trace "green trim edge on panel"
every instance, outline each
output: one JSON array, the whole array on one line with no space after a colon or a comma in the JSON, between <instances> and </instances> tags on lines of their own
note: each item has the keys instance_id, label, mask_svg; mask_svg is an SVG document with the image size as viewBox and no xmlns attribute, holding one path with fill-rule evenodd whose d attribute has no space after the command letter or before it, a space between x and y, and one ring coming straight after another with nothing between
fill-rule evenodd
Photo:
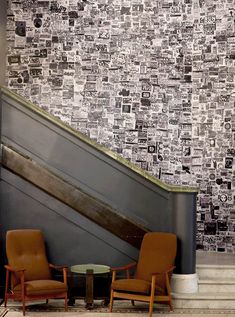
<instances>
[{"instance_id":1,"label":"green trim edge on panel","mask_svg":"<svg viewBox=\"0 0 235 317\"><path fill-rule=\"evenodd\" d=\"M158 179L144 170L140 168L133 163L130 162L126 159L122 157L118 154L102 145L92 140L85 135L78 131L74 129L70 126L59 119L55 117L41 108L30 101L12 91L8 88L0 85L1 92L32 111L56 125L63 129L80 140L106 155L135 172L154 184L167 191L172 192L179 192L198 193L198 187L183 186L179 186L167 184Z\"/></svg>"}]
</instances>

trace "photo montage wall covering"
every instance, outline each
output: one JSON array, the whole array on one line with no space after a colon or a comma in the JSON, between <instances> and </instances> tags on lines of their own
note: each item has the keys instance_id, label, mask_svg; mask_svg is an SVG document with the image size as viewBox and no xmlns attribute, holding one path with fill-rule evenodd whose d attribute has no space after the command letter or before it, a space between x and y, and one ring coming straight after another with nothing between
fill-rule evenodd
<instances>
[{"instance_id":1,"label":"photo montage wall covering","mask_svg":"<svg viewBox=\"0 0 235 317\"><path fill-rule=\"evenodd\" d=\"M186 185L196 185L200 187L197 210L198 231L197 236L197 248L205 250L235 253L235 211L234 204L235 172L235 115L234 111L235 97L235 32L234 28L235 10L234 0L55 0L8 0L7 35L8 46L7 67L7 78L9 88L25 97L86 135L111 149L153 175L168 183Z\"/></svg>"}]
</instances>

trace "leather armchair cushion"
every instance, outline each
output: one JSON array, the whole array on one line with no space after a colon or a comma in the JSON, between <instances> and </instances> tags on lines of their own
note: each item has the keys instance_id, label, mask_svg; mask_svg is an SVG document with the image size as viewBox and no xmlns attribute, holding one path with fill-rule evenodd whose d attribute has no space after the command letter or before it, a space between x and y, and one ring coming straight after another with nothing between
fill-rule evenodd
<instances>
[{"instance_id":1,"label":"leather armchair cushion","mask_svg":"<svg viewBox=\"0 0 235 317\"><path fill-rule=\"evenodd\" d=\"M36 295L55 294L62 293L67 291L67 286L63 283L58 281L52 280L34 280L32 281L28 281L24 283L26 291L26 295ZM21 285L19 284L13 288L14 293L21 293Z\"/></svg>"},{"instance_id":2,"label":"leather armchair cushion","mask_svg":"<svg viewBox=\"0 0 235 317\"><path fill-rule=\"evenodd\" d=\"M151 284L150 282L138 279L118 279L120 280L116 280L112 283L111 288L115 291L127 292L144 294L149 295L151 286ZM160 287L156 285L155 288L155 292L156 296L157 294L161 295L165 293L163 289Z\"/></svg>"},{"instance_id":3,"label":"leather armchair cushion","mask_svg":"<svg viewBox=\"0 0 235 317\"><path fill-rule=\"evenodd\" d=\"M119 280L115 280L112 284L112 289L118 291L131 292L135 293L139 293L148 294L150 291L151 283L147 281L136 279L121 279Z\"/></svg>"},{"instance_id":4,"label":"leather armchair cushion","mask_svg":"<svg viewBox=\"0 0 235 317\"><path fill-rule=\"evenodd\" d=\"M16 270L25 269L25 281L36 280L42 279L43 280L47 280L51 279L51 275L46 255L44 239L41 230L18 230L8 231L7 234L6 248L9 265ZM15 274L14 276L17 277L13 282L13 286L19 283L19 274Z\"/></svg>"},{"instance_id":5,"label":"leather armchair cushion","mask_svg":"<svg viewBox=\"0 0 235 317\"><path fill-rule=\"evenodd\" d=\"M175 235L170 233L153 232L145 235L142 244L141 248L135 277L142 280L151 281L152 274L158 272L163 272L175 265L174 264L175 258L176 256L177 240ZM165 289L166 285L166 279L164 274L157 276L157 280L156 285L162 287L160 288Z\"/></svg>"}]
</instances>

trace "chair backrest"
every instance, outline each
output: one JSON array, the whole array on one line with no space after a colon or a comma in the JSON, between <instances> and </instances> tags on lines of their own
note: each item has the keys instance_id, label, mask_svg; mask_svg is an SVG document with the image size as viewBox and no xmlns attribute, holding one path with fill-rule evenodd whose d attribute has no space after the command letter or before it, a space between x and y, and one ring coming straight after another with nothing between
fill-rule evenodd
<instances>
[{"instance_id":1,"label":"chair backrest","mask_svg":"<svg viewBox=\"0 0 235 317\"><path fill-rule=\"evenodd\" d=\"M142 242L140 251L139 256L136 273L136 278L151 281L152 273L162 272L168 269L174 265L176 254L177 244L177 240L176 235L171 233L157 232L151 232L145 234ZM157 277L157 285L165 289L165 276L160 276L162 277Z\"/></svg>"},{"instance_id":2,"label":"chair backrest","mask_svg":"<svg viewBox=\"0 0 235 317\"><path fill-rule=\"evenodd\" d=\"M6 237L6 251L8 260L8 264L15 269L25 269L25 280L27 281L34 280L51 279L51 275L46 255L44 241L42 233L40 230L26 229L20 230L12 230L7 232ZM12 283L16 284L17 280ZM20 277L16 275L18 278Z\"/></svg>"}]
</instances>

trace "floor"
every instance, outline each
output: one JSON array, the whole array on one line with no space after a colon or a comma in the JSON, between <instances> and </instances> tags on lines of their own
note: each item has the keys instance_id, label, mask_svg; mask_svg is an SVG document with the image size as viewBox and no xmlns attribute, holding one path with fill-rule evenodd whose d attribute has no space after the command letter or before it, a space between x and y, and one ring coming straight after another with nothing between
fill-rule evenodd
<instances>
[{"instance_id":1,"label":"floor","mask_svg":"<svg viewBox=\"0 0 235 317\"><path fill-rule=\"evenodd\" d=\"M138 315L131 313L114 313L112 314L108 313L104 314L86 313L78 313L80 314L74 313L70 313L66 314L60 313L59 314L55 313L48 313L44 314L40 313L27 313L26 316L31 317L44 317L45 315L48 317L73 317L77 316L86 317L135 317ZM201 313L186 314L182 315L183 314L165 315L159 314L155 313L157 314L153 314L153 317L183 317L181 316L190 317L218 317L222 317L220 316L226 317L230 317L235 316L235 315L223 313L221 314L205 313L201 314ZM22 313L10 312L3 316L10 317L23 317ZM142 314L141 317L148 317L148 314Z\"/></svg>"},{"instance_id":2,"label":"floor","mask_svg":"<svg viewBox=\"0 0 235 317\"><path fill-rule=\"evenodd\" d=\"M26 312L26 316L31 317L76 317L74 316L88 317L148 317L148 308L145 304L139 303L134 307L132 307L129 301L115 301L114 306L113 313L109 313L108 308L101 308L100 302L96 303L94 310L88 311L84 308L84 301L76 301L75 307L71 307L68 312L63 312L61 303L57 302L51 303L47 311L39 306L34 306ZM174 312L169 312L168 308L162 307L157 305L154 309L153 317L231 317L235 317L235 310L216 310L190 309L175 309ZM235 265L235 255L231 254L224 254L209 252L197 251L197 264L224 265ZM11 304L6 311L3 307L0 307L0 317L23 317L22 313L17 305L19 304Z\"/></svg>"},{"instance_id":3,"label":"floor","mask_svg":"<svg viewBox=\"0 0 235 317\"><path fill-rule=\"evenodd\" d=\"M45 317L43 316L52 317L72 317L76 316L89 317L142 317L148 317L148 312L146 311L142 313L138 312L132 312L134 313L126 312L121 312L123 313L118 312L108 313L109 312L104 313L96 312L88 311L90 312L33 312L29 311L31 312L26 312L26 317ZM164 312L164 313L155 310L152 317L235 317L235 312L223 311L218 312L212 311L192 310L177 312L168 313ZM9 310L0 316L11 317L23 317L22 312L18 312Z\"/></svg>"},{"instance_id":4,"label":"floor","mask_svg":"<svg viewBox=\"0 0 235 317\"><path fill-rule=\"evenodd\" d=\"M107 309L106 312L101 312L96 310L94 311L84 311L86 310L70 311L66 312L62 311L35 311L29 310L31 311L26 311L26 316L31 317L45 317L43 316L52 317L75 317L73 316L91 317L148 317L148 308L146 307L141 310L129 309L120 311L117 304L112 313L109 313ZM163 310L156 307L154 309L153 317L214 317L235 317L235 311L224 310L224 311L207 310L197 309L188 309L186 310L182 309L174 310L174 312L169 312L169 310ZM1 317L5 316L6 317L23 317L21 309L17 311L14 309L10 308L6 311L3 311L0 315ZM131 307L130 303L127 304Z\"/></svg>"},{"instance_id":5,"label":"floor","mask_svg":"<svg viewBox=\"0 0 235 317\"><path fill-rule=\"evenodd\" d=\"M88 317L148 317L148 305L145 303L136 302L135 307L131 305L130 301L120 301L116 300L114 303L113 312L109 313L108 307L104 307L101 305L101 301L95 301L94 309L87 311L83 300L76 300L75 306L69 308L69 312L64 312L63 306L63 302L59 300L50 300L47 306L45 303L30 305L26 312L26 316L31 317L73 317L77 316ZM168 306L156 304L154 308L153 317L224 317L235 317L235 310L217 310L195 309L176 309L172 312L170 312ZM12 302L10 303L6 311L2 306L2 313L0 309L0 317L23 317L20 304Z\"/></svg>"}]
</instances>

